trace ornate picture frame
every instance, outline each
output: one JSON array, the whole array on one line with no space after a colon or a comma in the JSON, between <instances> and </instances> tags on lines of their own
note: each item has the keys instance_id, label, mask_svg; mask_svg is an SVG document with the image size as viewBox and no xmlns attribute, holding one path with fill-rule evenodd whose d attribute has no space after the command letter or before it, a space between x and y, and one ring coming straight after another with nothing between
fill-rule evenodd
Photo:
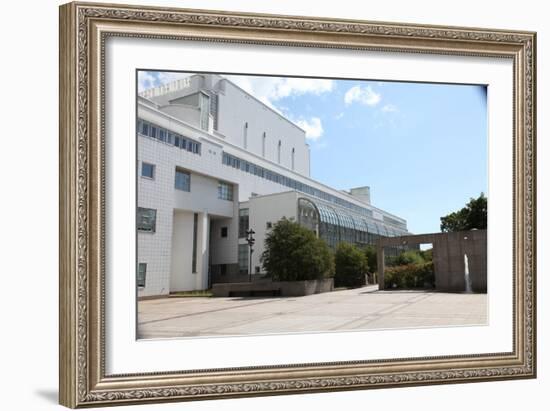
<instances>
[{"instance_id":1,"label":"ornate picture frame","mask_svg":"<svg viewBox=\"0 0 550 411\"><path fill-rule=\"evenodd\" d=\"M60 313L60 403L70 408L151 402L176 401L285 394L528 378L536 378L536 33L527 32L387 23L165 8L84 3L77 2L60 6ZM347 361L145 373L108 375L105 370L106 330L105 303L105 163L105 41L113 37L206 41L211 42L346 49L433 55L470 56L510 59L513 63L513 267L513 351L482 354Z\"/></svg>"}]
</instances>

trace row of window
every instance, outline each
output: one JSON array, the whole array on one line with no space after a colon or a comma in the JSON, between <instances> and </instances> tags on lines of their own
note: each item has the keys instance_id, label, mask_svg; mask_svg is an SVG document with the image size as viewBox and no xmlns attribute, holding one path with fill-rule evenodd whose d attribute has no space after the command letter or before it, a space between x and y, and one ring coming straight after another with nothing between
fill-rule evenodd
<instances>
[{"instance_id":1,"label":"row of window","mask_svg":"<svg viewBox=\"0 0 550 411\"><path fill-rule=\"evenodd\" d=\"M354 211L364 216L373 217L372 210L361 207L346 200L328 193L306 184L264 168L224 152L222 158L223 164L260 177L296 190L316 197ZM406 230L406 225L394 219L390 222L401 229Z\"/></svg>"},{"instance_id":2,"label":"row of window","mask_svg":"<svg viewBox=\"0 0 550 411\"><path fill-rule=\"evenodd\" d=\"M137 130L141 134L175 146L193 153L201 155L201 145L200 143L189 138L173 132L144 120L138 119Z\"/></svg>"}]
</instances>

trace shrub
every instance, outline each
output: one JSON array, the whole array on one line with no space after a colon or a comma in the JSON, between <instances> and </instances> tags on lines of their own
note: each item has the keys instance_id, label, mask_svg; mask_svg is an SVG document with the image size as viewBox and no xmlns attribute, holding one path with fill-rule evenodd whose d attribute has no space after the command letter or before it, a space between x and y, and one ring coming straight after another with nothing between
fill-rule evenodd
<instances>
[{"instance_id":1,"label":"shrub","mask_svg":"<svg viewBox=\"0 0 550 411\"><path fill-rule=\"evenodd\" d=\"M334 276L334 262L332 254L329 248L323 240L316 237L315 233L296 223L282 218L265 237L265 249L261 257L261 261L265 271L272 276L273 280L284 281L296 281L320 279Z\"/></svg>"},{"instance_id":2,"label":"shrub","mask_svg":"<svg viewBox=\"0 0 550 411\"><path fill-rule=\"evenodd\" d=\"M337 245L335 256L335 286L340 287L357 287L365 285L365 274L367 270L367 257L359 248L354 245L343 242Z\"/></svg>"},{"instance_id":3,"label":"shrub","mask_svg":"<svg viewBox=\"0 0 550 411\"><path fill-rule=\"evenodd\" d=\"M423 257L420 251L414 250L408 250L410 251L405 251L401 253L396 257L392 259L390 265L392 266L396 266L414 264L422 264L426 262Z\"/></svg>"},{"instance_id":4,"label":"shrub","mask_svg":"<svg viewBox=\"0 0 550 411\"><path fill-rule=\"evenodd\" d=\"M370 245L366 247L365 247L364 251L367 261L367 272L368 272L372 274L377 272L377 250L375 246Z\"/></svg>"},{"instance_id":5,"label":"shrub","mask_svg":"<svg viewBox=\"0 0 550 411\"><path fill-rule=\"evenodd\" d=\"M417 264L410 264L390 267L385 270L384 277L385 288L433 288L435 285L435 279L433 265L432 261L427 263Z\"/></svg>"}]
</instances>

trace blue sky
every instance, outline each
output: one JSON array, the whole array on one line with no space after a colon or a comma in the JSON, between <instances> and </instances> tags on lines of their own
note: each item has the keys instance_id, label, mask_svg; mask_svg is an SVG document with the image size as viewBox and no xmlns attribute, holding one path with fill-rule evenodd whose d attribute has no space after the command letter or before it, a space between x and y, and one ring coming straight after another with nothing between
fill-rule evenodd
<instances>
[{"instance_id":1,"label":"blue sky","mask_svg":"<svg viewBox=\"0 0 550 411\"><path fill-rule=\"evenodd\" d=\"M307 140L311 148L311 177L337 189L345 189L366 185L370 186L372 205L407 219L409 231L416 233L439 232L440 217L464 206L470 197L476 197L482 192L487 193L487 136L486 90L483 86L367 81L241 76L226 76L243 88L305 129ZM155 72L139 72L137 89L141 90L189 75L181 73Z\"/></svg>"}]
</instances>

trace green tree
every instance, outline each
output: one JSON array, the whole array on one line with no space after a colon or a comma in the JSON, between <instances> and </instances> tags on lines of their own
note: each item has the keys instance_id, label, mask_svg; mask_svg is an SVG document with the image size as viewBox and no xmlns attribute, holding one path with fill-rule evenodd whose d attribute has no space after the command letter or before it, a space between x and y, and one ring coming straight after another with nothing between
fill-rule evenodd
<instances>
[{"instance_id":1,"label":"green tree","mask_svg":"<svg viewBox=\"0 0 550 411\"><path fill-rule=\"evenodd\" d=\"M425 262L432 262L433 260L433 248L428 249L423 251L420 251L420 255L421 255Z\"/></svg>"},{"instance_id":2,"label":"green tree","mask_svg":"<svg viewBox=\"0 0 550 411\"><path fill-rule=\"evenodd\" d=\"M357 287L365 285L365 274L368 268L366 255L357 246L344 242L340 242L337 247L335 254L335 286L340 287Z\"/></svg>"},{"instance_id":3,"label":"green tree","mask_svg":"<svg viewBox=\"0 0 550 411\"><path fill-rule=\"evenodd\" d=\"M315 233L285 218L274 225L273 229L268 234L265 240L265 248L260 259L264 269L274 280L285 281L295 281L321 279L334 276L334 261L333 256L329 248L323 240L316 237Z\"/></svg>"},{"instance_id":4,"label":"green tree","mask_svg":"<svg viewBox=\"0 0 550 411\"><path fill-rule=\"evenodd\" d=\"M393 260L391 265L394 266L414 264L423 264L425 261L420 251L414 250L409 250L401 253Z\"/></svg>"},{"instance_id":5,"label":"green tree","mask_svg":"<svg viewBox=\"0 0 550 411\"><path fill-rule=\"evenodd\" d=\"M471 198L465 207L455 212L453 212L441 218L441 223L440 227L442 232L449 232L476 229L487 229L487 199L482 192L478 198Z\"/></svg>"},{"instance_id":6,"label":"green tree","mask_svg":"<svg viewBox=\"0 0 550 411\"><path fill-rule=\"evenodd\" d=\"M376 247L372 245L368 245L365 249L364 251L367 259L367 271L372 274L377 272L377 251Z\"/></svg>"}]
</instances>

